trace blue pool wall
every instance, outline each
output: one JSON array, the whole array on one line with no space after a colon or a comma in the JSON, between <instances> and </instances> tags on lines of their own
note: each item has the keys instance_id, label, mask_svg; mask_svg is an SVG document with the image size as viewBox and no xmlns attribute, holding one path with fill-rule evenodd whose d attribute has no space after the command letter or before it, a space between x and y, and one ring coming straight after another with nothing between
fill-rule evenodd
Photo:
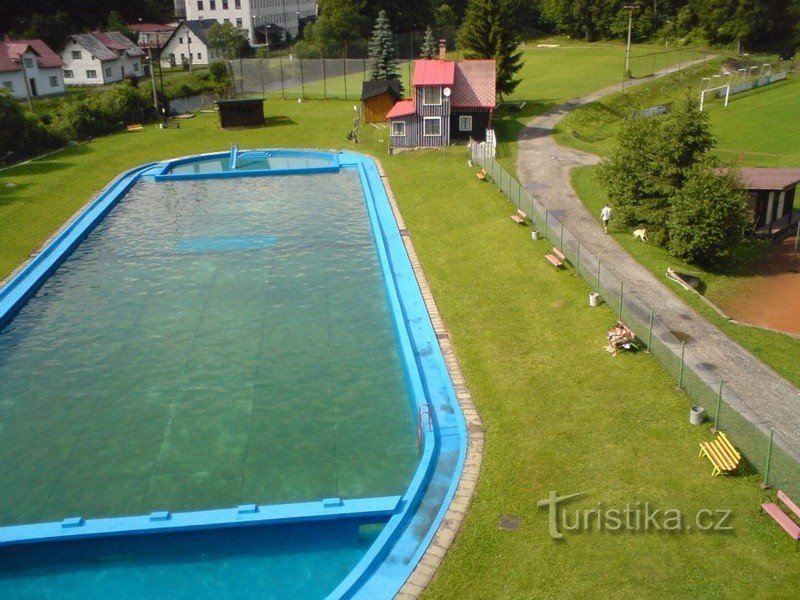
<instances>
[{"instance_id":1,"label":"blue pool wall","mask_svg":"<svg viewBox=\"0 0 800 600\"><path fill-rule=\"evenodd\" d=\"M466 455L467 429L418 284L375 161L365 155L349 152L271 150L241 151L282 156L328 158L332 166L216 173L168 174L175 165L230 156L228 152L197 155L159 163L146 164L121 174L27 265L0 290L0 326L6 324L47 278L141 177L159 180L253 176L310 175L342 169L357 169L363 190L405 369L415 419L419 418L420 407L427 407L433 428L422 427L420 463L408 489L390 511L385 508L393 501L386 498L362 499L360 503L336 499L276 507L249 505L225 509L178 513L158 512L143 516L85 520L78 516L56 523L44 523L0 528L0 545L71 538L162 532L186 528L191 529L340 518L366 522L387 522L382 532L358 565L329 597L334 598L361 597L368 598L391 597L400 589L432 539L455 492Z\"/></svg>"}]
</instances>

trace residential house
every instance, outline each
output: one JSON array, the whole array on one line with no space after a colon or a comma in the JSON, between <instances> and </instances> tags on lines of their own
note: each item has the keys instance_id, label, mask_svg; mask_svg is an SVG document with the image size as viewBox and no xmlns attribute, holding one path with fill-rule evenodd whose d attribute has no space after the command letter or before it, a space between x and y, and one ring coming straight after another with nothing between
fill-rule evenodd
<instances>
[{"instance_id":1,"label":"residential house","mask_svg":"<svg viewBox=\"0 0 800 600\"><path fill-rule=\"evenodd\" d=\"M65 93L61 58L40 39L12 39L7 37L0 42L0 87L5 88L14 98L23 99L57 95Z\"/></svg>"},{"instance_id":2,"label":"residential house","mask_svg":"<svg viewBox=\"0 0 800 600\"><path fill-rule=\"evenodd\" d=\"M304 21L315 18L317 11L315 0L297 0L290 2L283 0L185 0L186 19L200 21L207 19L213 19L221 23L230 22L235 26L246 30L252 45L268 45L274 41L273 31L277 30L281 32L278 37L285 39L287 33L296 39Z\"/></svg>"},{"instance_id":3,"label":"residential house","mask_svg":"<svg viewBox=\"0 0 800 600\"><path fill-rule=\"evenodd\" d=\"M99 85L121 81L128 76L142 77L143 73L142 62L145 52L120 32L104 32L97 31L87 34L72 34L61 48L60 55L64 63L64 80L67 85Z\"/></svg>"},{"instance_id":4,"label":"residential house","mask_svg":"<svg viewBox=\"0 0 800 600\"><path fill-rule=\"evenodd\" d=\"M386 114L391 124L390 146L394 148L409 147L429 147L446 146L455 141L485 141L491 126L492 113L496 105L495 60L466 60L452 61L441 58L437 60L415 60L412 84L413 90L411 99L400 101Z\"/></svg>"},{"instance_id":5,"label":"residential house","mask_svg":"<svg viewBox=\"0 0 800 600\"><path fill-rule=\"evenodd\" d=\"M390 79L386 80L363 81L361 98L364 110L363 114L365 123L379 123L387 121L386 114L394 105L398 101L402 99L401 86L400 81L396 79Z\"/></svg>"},{"instance_id":6,"label":"residential house","mask_svg":"<svg viewBox=\"0 0 800 600\"><path fill-rule=\"evenodd\" d=\"M187 64L196 65L207 65L211 62L224 58L222 51L211 47L208 40L207 33L211 26L218 22L213 19L207 19L200 21L185 21L181 22L164 44L160 56L161 65L166 68Z\"/></svg>"},{"instance_id":7,"label":"residential house","mask_svg":"<svg viewBox=\"0 0 800 600\"><path fill-rule=\"evenodd\" d=\"M130 24L128 27L138 35L137 41L137 45L146 51L153 50L154 52L163 47L166 42L171 36L176 29L176 25L147 23Z\"/></svg>"}]
</instances>

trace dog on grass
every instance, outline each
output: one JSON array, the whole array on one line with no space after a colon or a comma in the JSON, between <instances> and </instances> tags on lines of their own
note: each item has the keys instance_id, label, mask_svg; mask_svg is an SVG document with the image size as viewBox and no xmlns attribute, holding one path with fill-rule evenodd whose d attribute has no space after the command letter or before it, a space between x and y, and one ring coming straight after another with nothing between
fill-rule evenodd
<instances>
[{"instance_id":1,"label":"dog on grass","mask_svg":"<svg viewBox=\"0 0 800 600\"><path fill-rule=\"evenodd\" d=\"M647 232L645 228L639 228L641 229L634 230L633 233L633 238L638 239L643 242L647 242L648 240Z\"/></svg>"}]
</instances>

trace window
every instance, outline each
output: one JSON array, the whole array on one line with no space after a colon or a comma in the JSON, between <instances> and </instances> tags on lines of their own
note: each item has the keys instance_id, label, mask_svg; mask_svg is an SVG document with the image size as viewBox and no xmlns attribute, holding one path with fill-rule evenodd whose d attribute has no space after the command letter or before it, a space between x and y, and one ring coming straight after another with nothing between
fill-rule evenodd
<instances>
[{"instance_id":1,"label":"window","mask_svg":"<svg viewBox=\"0 0 800 600\"><path fill-rule=\"evenodd\" d=\"M96 70L87 70L86 73L86 77L89 79L93 79L97 78L97 74Z\"/></svg>"},{"instance_id":2,"label":"window","mask_svg":"<svg viewBox=\"0 0 800 600\"><path fill-rule=\"evenodd\" d=\"M406 123L403 121L392 121L392 130L391 135L396 136L405 137L406 133Z\"/></svg>"},{"instance_id":3,"label":"window","mask_svg":"<svg viewBox=\"0 0 800 600\"><path fill-rule=\"evenodd\" d=\"M112 73L112 72L111 68L106 68L105 71L105 76L107 77L111 77Z\"/></svg>"},{"instance_id":4,"label":"window","mask_svg":"<svg viewBox=\"0 0 800 600\"><path fill-rule=\"evenodd\" d=\"M73 78L74 76L74 74L72 70L65 70L63 71L65 79L66 78Z\"/></svg>"},{"instance_id":5,"label":"window","mask_svg":"<svg viewBox=\"0 0 800 600\"><path fill-rule=\"evenodd\" d=\"M459 131L472 131L472 116L467 115L459 116Z\"/></svg>"},{"instance_id":6,"label":"window","mask_svg":"<svg viewBox=\"0 0 800 600\"><path fill-rule=\"evenodd\" d=\"M203 11L204 9L204 4L202 0L198 0L197 5L197 10L199 11Z\"/></svg>"},{"instance_id":7,"label":"window","mask_svg":"<svg viewBox=\"0 0 800 600\"><path fill-rule=\"evenodd\" d=\"M71 53L72 59L79 60L81 59L81 52L76 50L72 50Z\"/></svg>"},{"instance_id":8,"label":"window","mask_svg":"<svg viewBox=\"0 0 800 600\"><path fill-rule=\"evenodd\" d=\"M235 9L241 9L241 0L235 0L234 5Z\"/></svg>"},{"instance_id":9,"label":"window","mask_svg":"<svg viewBox=\"0 0 800 600\"><path fill-rule=\"evenodd\" d=\"M57 87L58 85L58 77L56 76L50 76L49 79L49 83L50 87Z\"/></svg>"},{"instance_id":10,"label":"window","mask_svg":"<svg viewBox=\"0 0 800 600\"><path fill-rule=\"evenodd\" d=\"M181 44L183 44L183 38L181 37L178 38L178 43Z\"/></svg>"},{"instance_id":11,"label":"window","mask_svg":"<svg viewBox=\"0 0 800 600\"><path fill-rule=\"evenodd\" d=\"M228 0L222 0L222 9L224 10L228 10L229 6Z\"/></svg>"},{"instance_id":12,"label":"window","mask_svg":"<svg viewBox=\"0 0 800 600\"><path fill-rule=\"evenodd\" d=\"M197 61L202 60L202 54L198 52L197 55Z\"/></svg>"},{"instance_id":13,"label":"window","mask_svg":"<svg viewBox=\"0 0 800 600\"><path fill-rule=\"evenodd\" d=\"M139 71L139 63L134 63L133 66L133 71L138 73Z\"/></svg>"},{"instance_id":14,"label":"window","mask_svg":"<svg viewBox=\"0 0 800 600\"><path fill-rule=\"evenodd\" d=\"M209 10L213 11L216 10L216 1L214 0L209 0Z\"/></svg>"},{"instance_id":15,"label":"window","mask_svg":"<svg viewBox=\"0 0 800 600\"><path fill-rule=\"evenodd\" d=\"M224 18L223 21L225 23L230 23L230 19L228 18Z\"/></svg>"},{"instance_id":16,"label":"window","mask_svg":"<svg viewBox=\"0 0 800 600\"><path fill-rule=\"evenodd\" d=\"M34 62L33 58L28 57L24 57L26 58L23 58L23 61L25 68L34 68Z\"/></svg>"},{"instance_id":17,"label":"window","mask_svg":"<svg viewBox=\"0 0 800 600\"><path fill-rule=\"evenodd\" d=\"M441 136L441 117L425 117L423 124L423 130L424 136Z\"/></svg>"},{"instance_id":18,"label":"window","mask_svg":"<svg viewBox=\"0 0 800 600\"><path fill-rule=\"evenodd\" d=\"M242 26L242 19L240 18L236 18L236 27L241 28Z\"/></svg>"},{"instance_id":19,"label":"window","mask_svg":"<svg viewBox=\"0 0 800 600\"><path fill-rule=\"evenodd\" d=\"M427 87L423 87L423 105L442 105L441 87L425 86Z\"/></svg>"},{"instance_id":20,"label":"window","mask_svg":"<svg viewBox=\"0 0 800 600\"><path fill-rule=\"evenodd\" d=\"M13 84L13 82L8 81L4 81L3 84L4 89L5 89L13 93L14 89Z\"/></svg>"}]
</instances>

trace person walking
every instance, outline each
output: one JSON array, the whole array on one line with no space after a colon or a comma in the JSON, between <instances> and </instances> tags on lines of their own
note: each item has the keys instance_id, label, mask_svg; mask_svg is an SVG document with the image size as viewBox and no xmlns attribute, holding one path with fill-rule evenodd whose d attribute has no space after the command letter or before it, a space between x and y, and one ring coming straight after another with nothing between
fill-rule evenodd
<instances>
[{"instance_id":1,"label":"person walking","mask_svg":"<svg viewBox=\"0 0 800 600\"><path fill-rule=\"evenodd\" d=\"M607 202L602 209L600 215L601 220L603 225L604 231L607 235L608 231L608 224L611 218L612 210Z\"/></svg>"}]
</instances>

